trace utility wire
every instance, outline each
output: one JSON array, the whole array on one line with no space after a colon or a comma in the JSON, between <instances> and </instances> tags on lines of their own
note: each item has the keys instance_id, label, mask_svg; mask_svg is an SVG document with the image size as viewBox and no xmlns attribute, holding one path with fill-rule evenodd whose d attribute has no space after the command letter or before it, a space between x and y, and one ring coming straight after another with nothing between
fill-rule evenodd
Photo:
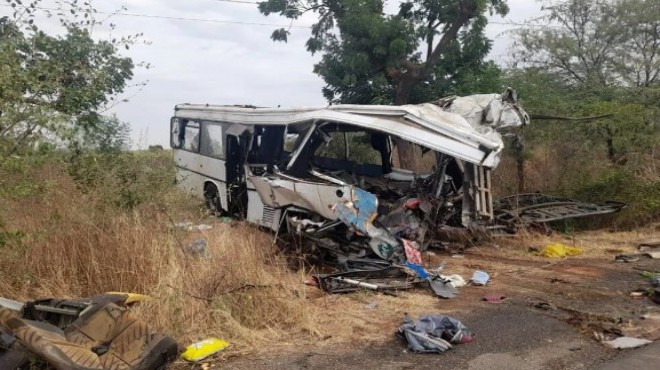
<instances>
[{"instance_id":1,"label":"utility wire","mask_svg":"<svg viewBox=\"0 0 660 370\"><path fill-rule=\"evenodd\" d=\"M302 25L280 24L253 22L210 19L206 18L196 18L169 16L148 14L144 14L121 12L113 12L95 11L99 14L123 16L173 20L211 23L232 24L279 27L296 28L312 28L308 25ZM489 21L488 24L514 26L527 27L558 28L558 26L533 24L528 22L519 23L517 22L507 22ZM214 0L212 1L247 4L258 4L255 2L245 1L241 0ZM35 7L36 9L52 11L61 11L62 9L39 7ZM0 6L11 7L11 5L5 4L0 4Z\"/></svg>"},{"instance_id":2,"label":"utility wire","mask_svg":"<svg viewBox=\"0 0 660 370\"><path fill-rule=\"evenodd\" d=\"M234 24L248 25L261 26L282 27L305 28L311 28L311 26L282 24L262 23L256 22L236 21L212 19L180 17L159 15L118 12L112 12L96 11L96 13L101 14L123 16L137 17L161 19L176 20L184 21L203 22L211 23ZM61 9L39 7L35 7L36 9L52 11L61 11ZM0 4L0 6L11 7L11 5L5 4ZM223 0L228 1L230 0Z\"/></svg>"},{"instance_id":3,"label":"utility wire","mask_svg":"<svg viewBox=\"0 0 660 370\"><path fill-rule=\"evenodd\" d=\"M546 25L534 24L524 21L522 23L518 22L508 21L510 22L488 21L488 24L503 25L515 26L538 27L555 27L550 25ZM222 2L235 3L242 4L257 5L261 2L256 1L234 0L213 0L211 1Z\"/></svg>"},{"instance_id":4,"label":"utility wire","mask_svg":"<svg viewBox=\"0 0 660 370\"><path fill-rule=\"evenodd\" d=\"M212 0L215 1L222 2L235 3L246 4L257 5L258 3L258 2L239 0Z\"/></svg>"}]
</instances>

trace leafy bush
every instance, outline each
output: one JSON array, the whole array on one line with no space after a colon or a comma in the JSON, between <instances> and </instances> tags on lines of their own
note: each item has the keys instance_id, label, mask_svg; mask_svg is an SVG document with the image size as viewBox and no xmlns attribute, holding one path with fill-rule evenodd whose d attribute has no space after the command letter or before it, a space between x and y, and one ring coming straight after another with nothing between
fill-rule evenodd
<instances>
[{"instance_id":1,"label":"leafy bush","mask_svg":"<svg viewBox=\"0 0 660 370\"><path fill-rule=\"evenodd\" d=\"M607 200L614 200L628 203L628 207L612 221L617 226L637 226L657 220L660 216L660 178L652 180L643 179L624 168L612 168L591 178L587 181L576 186L572 193L576 198L588 201L599 202Z\"/></svg>"},{"instance_id":2,"label":"leafy bush","mask_svg":"<svg viewBox=\"0 0 660 370\"><path fill-rule=\"evenodd\" d=\"M145 202L158 202L164 192L172 188L174 181L174 167L171 152L162 151L128 152L103 152L90 151L73 153L67 160L67 168L68 172L75 182L78 189L85 193L95 192L103 206L112 206L124 209L129 209Z\"/></svg>"}]
</instances>

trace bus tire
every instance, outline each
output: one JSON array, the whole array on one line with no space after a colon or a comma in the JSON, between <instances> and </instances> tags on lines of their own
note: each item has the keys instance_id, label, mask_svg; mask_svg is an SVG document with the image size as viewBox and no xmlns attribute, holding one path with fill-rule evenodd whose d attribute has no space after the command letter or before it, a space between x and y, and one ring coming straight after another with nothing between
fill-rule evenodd
<instances>
[{"instance_id":1,"label":"bus tire","mask_svg":"<svg viewBox=\"0 0 660 370\"><path fill-rule=\"evenodd\" d=\"M221 204L218 190L216 186L211 183L207 183L204 188L204 197L206 206L208 210L212 215L217 216L222 216L222 211Z\"/></svg>"}]
</instances>

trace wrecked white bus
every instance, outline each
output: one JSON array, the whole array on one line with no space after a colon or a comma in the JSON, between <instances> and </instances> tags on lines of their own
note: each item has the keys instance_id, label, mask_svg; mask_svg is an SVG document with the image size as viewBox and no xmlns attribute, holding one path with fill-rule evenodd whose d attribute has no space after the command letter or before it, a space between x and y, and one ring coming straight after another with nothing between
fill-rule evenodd
<instances>
[{"instance_id":1,"label":"wrecked white bus","mask_svg":"<svg viewBox=\"0 0 660 370\"><path fill-rule=\"evenodd\" d=\"M340 255L361 257L374 254L386 260L405 260L406 247L423 248L434 240L433 233L437 226L470 227L489 224L494 219L490 172L498 164L503 142L496 128L527 124L528 116L515 102L515 94L509 93L445 99L434 103L401 106L339 105L320 108L258 108L246 106L177 105L171 123L171 145L174 150L178 184L187 191L204 198L210 211L239 217L282 234L295 233L312 242L316 248ZM393 162L394 142L404 140L421 148L420 154L434 157L434 167L426 174L397 168Z\"/></svg>"}]
</instances>

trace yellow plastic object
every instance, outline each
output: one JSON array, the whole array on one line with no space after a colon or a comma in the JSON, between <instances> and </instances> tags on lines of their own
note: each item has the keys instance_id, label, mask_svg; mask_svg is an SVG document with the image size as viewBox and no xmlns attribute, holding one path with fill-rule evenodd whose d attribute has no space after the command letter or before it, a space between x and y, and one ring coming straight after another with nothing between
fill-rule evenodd
<instances>
[{"instance_id":1,"label":"yellow plastic object","mask_svg":"<svg viewBox=\"0 0 660 370\"><path fill-rule=\"evenodd\" d=\"M138 302L147 301L151 300L153 298L149 296L141 294L134 293L116 292L108 292L105 294L112 295L121 295L126 296L126 300L125 300L124 304L130 304Z\"/></svg>"},{"instance_id":2,"label":"yellow plastic object","mask_svg":"<svg viewBox=\"0 0 660 370\"><path fill-rule=\"evenodd\" d=\"M181 355L182 358L188 361L194 362L199 361L209 356L214 354L227 347L229 343L220 339L214 338L210 338L205 340L192 344L186 348L186 349Z\"/></svg>"},{"instance_id":3,"label":"yellow plastic object","mask_svg":"<svg viewBox=\"0 0 660 370\"><path fill-rule=\"evenodd\" d=\"M553 243L545 246L539 255L550 258L562 258L568 256L574 256L581 255L583 251L581 248L573 247L569 246L559 243Z\"/></svg>"}]
</instances>

